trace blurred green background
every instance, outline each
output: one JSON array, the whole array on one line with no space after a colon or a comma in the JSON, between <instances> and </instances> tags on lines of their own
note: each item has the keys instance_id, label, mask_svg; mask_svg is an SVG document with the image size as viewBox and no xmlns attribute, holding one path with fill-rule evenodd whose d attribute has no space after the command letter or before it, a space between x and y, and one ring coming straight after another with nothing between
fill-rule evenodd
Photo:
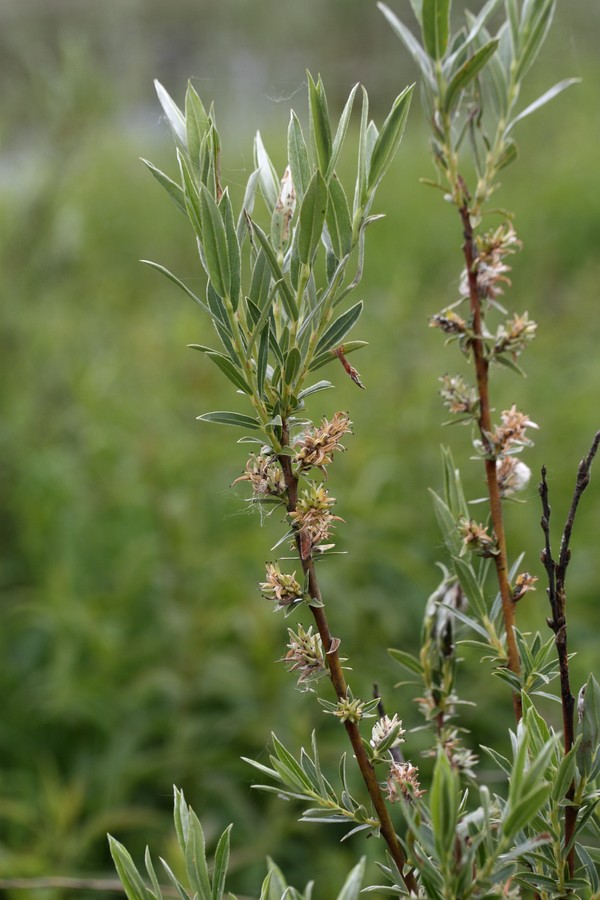
<instances>
[{"instance_id":1,"label":"blurred green background","mask_svg":"<svg viewBox=\"0 0 600 900\"><path fill-rule=\"evenodd\" d=\"M203 279L190 229L138 160L141 155L174 173L173 147L151 85L157 76L180 103L189 76L206 103L214 99L224 147L223 178L240 186L252 171L252 136L258 125L280 171L285 166L284 137L291 105L306 122L305 67L323 75L334 114L357 79L366 83L377 119L415 72L374 4L358 0L221 0L103 0L4 0L0 6L0 201L2 413L0 425L0 878L113 875L104 833L115 833L139 859L146 841L162 856L171 852L171 784L181 785L212 837L234 820L231 890L256 894L269 852L298 885L316 876L319 897L331 896L364 844L338 845L340 832L295 823L299 811L251 792L252 773L239 756L265 757L271 728L297 751L317 725L323 734L324 757L333 767L343 741L310 696L297 693L277 660L284 653L286 626L255 589L282 523L248 514L241 491L228 488L245 463L233 432L195 422L196 414L230 406L228 384L203 357L185 350L187 342L204 342L208 324L182 293L137 260L156 259L202 290ZM411 693L392 689L401 674L384 652L389 645L415 649L424 602L439 580L435 560L445 559L426 488L440 485L439 444L451 444L472 497L482 494L481 471L470 458L469 432L443 428L437 377L465 369L456 352L427 326L427 317L455 298L460 269L460 230L455 212L417 179L431 174L421 110L414 104L403 145L377 201L388 216L368 233L363 318L354 336L371 342L356 361L368 391L360 393L339 368L337 389L313 400L314 417L348 408L356 434L330 474L345 524L338 529L339 548L350 551L323 571L333 629L352 661L354 692L368 693L377 680L389 709L418 724ZM556 533L565 516L577 464L600 425L600 204L599 7L591 0L575 4L560 2L552 34L531 77L524 104L564 77L580 76L584 81L518 127L521 158L505 175L497 204L514 210L525 251L515 259L509 306L538 320L539 336L526 356L527 380L499 371L493 389L497 411L515 402L543 427L524 458L535 473L524 504L508 508L510 551L527 550L525 567L542 578L536 472L548 465ZM598 664L600 477L585 496L576 529L570 583L569 630L575 689ZM505 744L512 711L505 688L490 679L483 701L465 717L474 742ZM545 594L542 586L522 603L519 622L524 629L545 629ZM3 897L59 899L72 890L3 888ZM472 699L482 679L478 659L468 658L460 685ZM424 738L415 735L407 751L416 762ZM77 897L112 896L79 888ZM409 3L401 0L393 8L409 16Z\"/></svg>"}]
</instances>

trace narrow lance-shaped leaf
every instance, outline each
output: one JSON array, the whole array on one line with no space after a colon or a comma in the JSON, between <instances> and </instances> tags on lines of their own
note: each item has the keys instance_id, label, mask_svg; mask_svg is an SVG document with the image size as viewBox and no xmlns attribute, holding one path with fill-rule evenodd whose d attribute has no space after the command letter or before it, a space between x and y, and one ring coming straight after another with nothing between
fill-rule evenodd
<instances>
[{"instance_id":1,"label":"narrow lance-shaped leaf","mask_svg":"<svg viewBox=\"0 0 600 900\"><path fill-rule=\"evenodd\" d=\"M180 185L175 182L169 177L146 159L142 158L141 160L156 179L171 197L179 209L185 214L187 214L185 202L184 193Z\"/></svg>"},{"instance_id":2,"label":"narrow lance-shaped leaf","mask_svg":"<svg viewBox=\"0 0 600 900\"><path fill-rule=\"evenodd\" d=\"M230 273L230 297L234 311L237 309L240 297L241 283L241 264L240 249L237 236L232 206L229 194L228 188L225 188L222 196L219 205L224 223L228 257L228 265Z\"/></svg>"},{"instance_id":3,"label":"narrow lance-shaped leaf","mask_svg":"<svg viewBox=\"0 0 600 900\"><path fill-rule=\"evenodd\" d=\"M537 57L550 27L556 6L556 0L546 0L535 5L526 3L522 13L529 12L529 19L520 23L521 49L514 77L516 82L520 82Z\"/></svg>"},{"instance_id":4,"label":"narrow lance-shaped leaf","mask_svg":"<svg viewBox=\"0 0 600 900\"><path fill-rule=\"evenodd\" d=\"M591 673L585 686L585 691L580 694L579 714L582 739L577 752L577 764L582 775L589 775L600 745L600 686Z\"/></svg>"},{"instance_id":5,"label":"narrow lance-shaped leaf","mask_svg":"<svg viewBox=\"0 0 600 900\"><path fill-rule=\"evenodd\" d=\"M318 169L312 177L302 202L299 215L299 221L298 250L300 261L306 265L310 266L317 247L320 241L326 214L328 192L326 182Z\"/></svg>"},{"instance_id":6,"label":"narrow lance-shaped leaf","mask_svg":"<svg viewBox=\"0 0 600 900\"><path fill-rule=\"evenodd\" d=\"M581 78L569 78L558 83L551 88L529 105L508 124L504 134L507 135L517 123L535 111L540 108L569 87L573 85L581 82Z\"/></svg>"},{"instance_id":7,"label":"narrow lance-shaped leaf","mask_svg":"<svg viewBox=\"0 0 600 900\"><path fill-rule=\"evenodd\" d=\"M141 260L141 262L155 269L163 274L179 287L195 302L210 315L212 315L211 311L207 305L176 276L163 266L150 260Z\"/></svg>"},{"instance_id":8,"label":"narrow lance-shaped leaf","mask_svg":"<svg viewBox=\"0 0 600 900\"><path fill-rule=\"evenodd\" d=\"M377 138L371 154L368 182L369 191L373 191L380 181L387 170L395 155L403 135L412 96L414 85L406 88L395 100L391 110L382 127Z\"/></svg>"},{"instance_id":9,"label":"narrow lance-shaped leaf","mask_svg":"<svg viewBox=\"0 0 600 900\"><path fill-rule=\"evenodd\" d=\"M157 900L163 900L163 894L160 887L152 861L149 849L150 848L146 847L145 856L145 864L148 875L151 881L153 891Z\"/></svg>"},{"instance_id":10,"label":"narrow lance-shaped leaf","mask_svg":"<svg viewBox=\"0 0 600 900\"><path fill-rule=\"evenodd\" d=\"M220 353L212 351L205 351L207 355L236 387L244 393L248 395L252 394L252 389L248 384L240 372L227 357Z\"/></svg>"},{"instance_id":11,"label":"narrow lance-shaped leaf","mask_svg":"<svg viewBox=\"0 0 600 900\"><path fill-rule=\"evenodd\" d=\"M279 181L274 167L265 148L259 131L255 137L255 163L259 173L258 178L269 211L273 211L277 203L279 191Z\"/></svg>"},{"instance_id":12,"label":"narrow lance-shaped leaf","mask_svg":"<svg viewBox=\"0 0 600 900\"><path fill-rule=\"evenodd\" d=\"M185 121L188 153L195 172L199 171L200 150L203 139L210 126L210 121L202 102L191 82L188 82L185 100Z\"/></svg>"},{"instance_id":13,"label":"narrow lance-shaped leaf","mask_svg":"<svg viewBox=\"0 0 600 900\"><path fill-rule=\"evenodd\" d=\"M220 210L208 189L201 184L200 193L200 211L202 230L202 240L208 274L215 289L221 297L230 297L231 285L231 274L229 266L229 257L225 227Z\"/></svg>"},{"instance_id":14,"label":"narrow lance-shaped leaf","mask_svg":"<svg viewBox=\"0 0 600 900\"><path fill-rule=\"evenodd\" d=\"M291 385L300 368L302 360L298 347L292 347L288 352L285 365L284 376L286 384Z\"/></svg>"},{"instance_id":15,"label":"narrow lance-shaped leaf","mask_svg":"<svg viewBox=\"0 0 600 900\"><path fill-rule=\"evenodd\" d=\"M288 159L292 175L292 179L297 195L297 200L301 201L308 187L310 180L310 165L308 151L300 123L296 115L292 109L289 122L287 143L288 153Z\"/></svg>"},{"instance_id":16,"label":"narrow lance-shaped leaf","mask_svg":"<svg viewBox=\"0 0 600 900\"><path fill-rule=\"evenodd\" d=\"M335 900L358 900L361 891L362 883L364 876L366 858L362 857L359 862L352 870L349 874L344 885Z\"/></svg>"},{"instance_id":17,"label":"narrow lance-shaped leaf","mask_svg":"<svg viewBox=\"0 0 600 900\"><path fill-rule=\"evenodd\" d=\"M349 254L352 248L352 224L347 199L343 187L334 173L329 183L329 196L326 215L327 226L334 253L338 260Z\"/></svg>"},{"instance_id":18,"label":"narrow lance-shaped leaf","mask_svg":"<svg viewBox=\"0 0 600 900\"><path fill-rule=\"evenodd\" d=\"M268 355L270 335L270 326L267 321L260 335L257 358L256 371L257 386L259 395L262 396L263 394L266 377L268 361Z\"/></svg>"},{"instance_id":19,"label":"narrow lance-shaped leaf","mask_svg":"<svg viewBox=\"0 0 600 900\"><path fill-rule=\"evenodd\" d=\"M257 420L246 415L230 411L216 411L203 414L197 417L197 420L217 424L228 425L252 429L258 429L260 426Z\"/></svg>"},{"instance_id":20,"label":"narrow lance-shaped leaf","mask_svg":"<svg viewBox=\"0 0 600 900\"><path fill-rule=\"evenodd\" d=\"M194 179L189 169L188 163L183 153L178 148L177 153L177 160L179 165L182 181L184 200L187 214L198 238L202 241L202 228L200 202L198 190Z\"/></svg>"},{"instance_id":21,"label":"narrow lance-shaped leaf","mask_svg":"<svg viewBox=\"0 0 600 900\"><path fill-rule=\"evenodd\" d=\"M355 218L359 210L363 209L367 198L367 141L369 106L368 96L364 87L362 87L362 106L359 136L359 143L357 169L357 177L354 197L353 214Z\"/></svg>"},{"instance_id":22,"label":"narrow lance-shaped leaf","mask_svg":"<svg viewBox=\"0 0 600 900\"><path fill-rule=\"evenodd\" d=\"M360 301L336 319L329 327L318 342L315 353L316 355L339 344L358 320L363 310L363 303Z\"/></svg>"},{"instance_id":23,"label":"narrow lance-shaped leaf","mask_svg":"<svg viewBox=\"0 0 600 900\"><path fill-rule=\"evenodd\" d=\"M154 85L160 103L166 116L178 146L187 153L187 147L185 117L161 83L156 79Z\"/></svg>"},{"instance_id":24,"label":"narrow lance-shaped leaf","mask_svg":"<svg viewBox=\"0 0 600 900\"><path fill-rule=\"evenodd\" d=\"M124 846L117 841L110 835L108 836L110 851L121 882L125 891L128 900L150 900L150 895L129 853Z\"/></svg>"},{"instance_id":25,"label":"narrow lance-shaped leaf","mask_svg":"<svg viewBox=\"0 0 600 900\"><path fill-rule=\"evenodd\" d=\"M333 142L331 154L327 168L326 177L327 182L333 176L343 144L346 135L356 93L360 84L358 82L352 89L341 114L338 126Z\"/></svg>"},{"instance_id":26,"label":"narrow lance-shaped leaf","mask_svg":"<svg viewBox=\"0 0 600 900\"><path fill-rule=\"evenodd\" d=\"M455 834L459 804L459 795L458 776L452 769L445 753L440 751L436 763L431 790L430 806L432 827L438 857L442 862L452 853L455 841Z\"/></svg>"},{"instance_id":27,"label":"narrow lance-shaped leaf","mask_svg":"<svg viewBox=\"0 0 600 900\"><path fill-rule=\"evenodd\" d=\"M189 807L189 824L185 852L186 872L191 887L197 894L198 900L211 900L211 891L207 865L204 834L200 823L193 810Z\"/></svg>"},{"instance_id":28,"label":"narrow lance-shaped leaf","mask_svg":"<svg viewBox=\"0 0 600 900\"><path fill-rule=\"evenodd\" d=\"M253 233L257 238L265 254L277 286L278 291L288 316L293 320L297 317L298 313L294 297L290 288L287 282L268 239L263 230L253 220L249 220L252 228Z\"/></svg>"},{"instance_id":29,"label":"narrow lance-shaped leaf","mask_svg":"<svg viewBox=\"0 0 600 900\"><path fill-rule=\"evenodd\" d=\"M212 900L220 900L223 896L230 854L230 834L233 826L229 825L220 838L216 849L214 863L212 891Z\"/></svg>"},{"instance_id":30,"label":"narrow lance-shaped leaf","mask_svg":"<svg viewBox=\"0 0 600 900\"><path fill-rule=\"evenodd\" d=\"M251 174L248 180L245 192L242 207L238 219L236 229L239 244L242 245L248 230L247 217L252 215L254 206L259 177L259 170L255 169Z\"/></svg>"},{"instance_id":31,"label":"narrow lance-shaped leaf","mask_svg":"<svg viewBox=\"0 0 600 900\"><path fill-rule=\"evenodd\" d=\"M315 152L317 164L322 174L326 174L331 156L332 148L331 130L327 103L323 86L321 79L315 84L311 74L307 73L309 92L309 104L311 127L311 131Z\"/></svg>"},{"instance_id":32,"label":"narrow lance-shaped leaf","mask_svg":"<svg viewBox=\"0 0 600 900\"><path fill-rule=\"evenodd\" d=\"M430 57L437 61L443 58L448 45L449 33L450 0L423 0L422 7L422 31L424 45Z\"/></svg>"},{"instance_id":33,"label":"narrow lance-shaped leaf","mask_svg":"<svg viewBox=\"0 0 600 900\"><path fill-rule=\"evenodd\" d=\"M475 52L472 57L463 64L454 75L447 88L444 98L444 108L447 113L451 110L460 93L471 83L476 76L483 68L496 51L498 44L498 40L494 39L486 43Z\"/></svg>"},{"instance_id":34,"label":"narrow lance-shaped leaf","mask_svg":"<svg viewBox=\"0 0 600 900\"><path fill-rule=\"evenodd\" d=\"M435 82L431 60L430 60L419 41L415 37L412 33L396 15L386 4L379 2L377 5L396 34L406 47L416 63L422 75L431 88L435 88ZM420 15L418 19L420 22Z\"/></svg>"}]
</instances>

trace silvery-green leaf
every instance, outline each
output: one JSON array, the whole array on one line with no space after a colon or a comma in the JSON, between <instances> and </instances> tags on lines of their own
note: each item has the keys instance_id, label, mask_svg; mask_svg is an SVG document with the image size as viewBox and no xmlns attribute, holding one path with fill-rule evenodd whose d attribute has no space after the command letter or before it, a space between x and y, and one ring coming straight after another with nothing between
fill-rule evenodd
<instances>
[{"instance_id":1,"label":"silvery-green leaf","mask_svg":"<svg viewBox=\"0 0 600 900\"><path fill-rule=\"evenodd\" d=\"M430 803L431 825L438 858L444 867L447 859L452 856L455 844L459 805L459 791L458 776L456 771L452 769L446 753L440 751L436 761L430 795Z\"/></svg>"},{"instance_id":2,"label":"silvery-green leaf","mask_svg":"<svg viewBox=\"0 0 600 900\"><path fill-rule=\"evenodd\" d=\"M417 39L413 34L386 4L380 2L377 4L395 33L401 40L412 56L426 82L431 88L435 89L435 81L432 64L424 49ZM419 15L417 20L421 21Z\"/></svg>"},{"instance_id":3,"label":"silvery-green leaf","mask_svg":"<svg viewBox=\"0 0 600 900\"><path fill-rule=\"evenodd\" d=\"M337 318L329 327L318 342L315 352L315 356L339 344L358 320L363 310L363 303L360 301Z\"/></svg>"},{"instance_id":4,"label":"silvery-green leaf","mask_svg":"<svg viewBox=\"0 0 600 900\"><path fill-rule=\"evenodd\" d=\"M299 214L298 252L300 261L309 267L312 263L312 259L320 241L326 214L328 192L326 182L318 169L311 179L302 202Z\"/></svg>"},{"instance_id":5,"label":"silvery-green leaf","mask_svg":"<svg viewBox=\"0 0 600 900\"><path fill-rule=\"evenodd\" d=\"M186 873L192 890L196 892L198 900L211 900L211 890L206 858L205 841L203 830L199 821L193 810L189 807L189 814L188 831L185 850Z\"/></svg>"},{"instance_id":6,"label":"silvery-green leaf","mask_svg":"<svg viewBox=\"0 0 600 900\"><path fill-rule=\"evenodd\" d=\"M329 183L329 196L326 216L327 228L333 251L338 260L350 253L352 246L352 225L348 203L343 187L334 173ZM335 273L333 271L330 280L332 280Z\"/></svg>"},{"instance_id":7,"label":"silvery-green leaf","mask_svg":"<svg viewBox=\"0 0 600 900\"><path fill-rule=\"evenodd\" d=\"M295 113L291 111L287 142L288 152L288 159L292 175L292 179L296 192L298 203L302 200L310 180L310 165L308 151L300 123Z\"/></svg>"},{"instance_id":8,"label":"silvery-green leaf","mask_svg":"<svg viewBox=\"0 0 600 900\"><path fill-rule=\"evenodd\" d=\"M171 197L177 206L183 213L187 213L185 202L184 193L180 185L175 182L150 162L143 158L141 160L146 166L152 174L167 192Z\"/></svg>"},{"instance_id":9,"label":"silvery-green leaf","mask_svg":"<svg viewBox=\"0 0 600 900\"><path fill-rule=\"evenodd\" d=\"M179 287L193 300L210 315L212 314L210 308L176 276L163 266L149 260L141 260L141 262L155 269L163 274Z\"/></svg>"},{"instance_id":10,"label":"silvery-green leaf","mask_svg":"<svg viewBox=\"0 0 600 900\"><path fill-rule=\"evenodd\" d=\"M292 347L288 352L285 363L284 377L286 385L291 385L300 368L302 360L300 352L297 347Z\"/></svg>"},{"instance_id":11,"label":"silvery-green leaf","mask_svg":"<svg viewBox=\"0 0 600 900\"><path fill-rule=\"evenodd\" d=\"M220 353L211 351L206 354L217 366L236 387L244 393L248 395L252 394L252 389L241 374L238 368L236 368L229 358Z\"/></svg>"},{"instance_id":12,"label":"silvery-green leaf","mask_svg":"<svg viewBox=\"0 0 600 900\"><path fill-rule=\"evenodd\" d=\"M204 185L200 186L200 215L202 231L202 244L209 276L216 291L223 298L231 296L231 273L229 263L229 256L225 226L221 212L210 192Z\"/></svg>"},{"instance_id":13,"label":"silvery-green leaf","mask_svg":"<svg viewBox=\"0 0 600 900\"><path fill-rule=\"evenodd\" d=\"M282 271L269 240L263 230L253 220L249 220L254 234L258 240L265 254L275 280L278 292L282 300L285 309L290 319L295 320L298 314L295 299Z\"/></svg>"},{"instance_id":14,"label":"silvery-green leaf","mask_svg":"<svg viewBox=\"0 0 600 900\"><path fill-rule=\"evenodd\" d=\"M582 775L589 775L600 744L600 686L591 673L587 681L579 713L581 740L577 754L577 764Z\"/></svg>"},{"instance_id":15,"label":"silvery-green leaf","mask_svg":"<svg viewBox=\"0 0 600 900\"><path fill-rule=\"evenodd\" d=\"M259 173L258 177L260 186L268 208L272 212L277 204L279 193L279 181L274 167L265 148L259 131L257 132L255 138L254 150L255 154L255 164Z\"/></svg>"},{"instance_id":16,"label":"silvery-green leaf","mask_svg":"<svg viewBox=\"0 0 600 900\"><path fill-rule=\"evenodd\" d=\"M177 159L181 174L184 200L187 214L198 238L202 241L202 228L200 204L198 189L195 181L189 169L188 163L183 153L178 148L177 153Z\"/></svg>"},{"instance_id":17,"label":"silvery-green leaf","mask_svg":"<svg viewBox=\"0 0 600 900\"><path fill-rule=\"evenodd\" d=\"M547 103L570 86L581 82L581 78L568 78L556 84L528 106L509 123L506 128L504 134L507 135L517 123Z\"/></svg>"},{"instance_id":18,"label":"silvery-green leaf","mask_svg":"<svg viewBox=\"0 0 600 900\"><path fill-rule=\"evenodd\" d=\"M366 858L362 857L359 862L352 870L348 876L341 890L337 896L337 900L357 900L361 891L362 883L364 876Z\"/></svg>"},{"instance_id":19,"label":"silvery-green leaf","mask_svg":"<svg viewBox=\"0 0 600 900\"><path fill-rule=\"evenodd\" d=\"M182 151L187 152L187 147L185 117L161 83L157 79L154 82L156 92L160 103L167 118L177 144Z\"/></svg>"},{"instance_id":20,"label":"silvery-green leaf","mask_svg":"<svg viewBox=\"0 0 600 900\"><path fill-rule=\"evenodd\" d=\"M483 68L496 51L498 44L498 40L494 39L485 44L476 51L458 70L454 75L447 87L444 99L444 110L447 112L451 111L461 92L472 82L475 77Z\"/></svg>"},{"instance_id":21,"label":"silvery-green leaf","mask_svg":"<svg viewBox=\"0 0 600 900\"><path fill-rule=\"evenodd\" d=\"M212 900L222 900L229 861L230 849L230 834L233 826L231 823L220 837L215 853L212 886Z\"/></svg>"},{"instance_id":22,"label":"silvery-green leaf","mask_svg":"<svg viewBox=\"0 0 600 900\"><path fill-rule=\"evenodd\" d=\"M529 9L530 13L520 25L521 50L517 58L517 65L514 77L517 84L521 81L529 68L537 57L550 27L556 7L556 0L541 0L541 3L525 5L524 12Z\"/></svg>"},{"instance_id":23,"label":"silvery-green leaf","mask_svg":"<svg viewBox=\"0 0 600 900\"><path fill-rule=\"evenodd\" d=\"M110 835L108 835L109 847L119 878L127 896L128 900L151 900L151 896L144 883L129 853L123 845L117 841Z\"/></svg>"},{"instance_id":24,"label":"silvery-green leaf","mask_svg":"<svg viewBox=\"0 0 600 900\"><path fill-rule=\"evenodd\" d=\"M332 144L331 129L328 108L324 87L321 78L315 83L310 73L307 73L309 96L309 104L311 132L317 165L323 176L327 172L332 152Z\"/></svg>"},{"instance_id":25,"label":"silvery-green leaf","mask_svg":"<svg viewBox=\"0 0 600 900\"><path fill-rule=\"evenodd\" d=\"M298 397L299 400L303 400L308 396L319 391L328 389L333 388L333 384L326 380L321 380L299 392Z\"/></svg>"},{"instance_id":26,"label":"silvery-green leaf","mask_svg":"<svg viewBox=\"0 0 600 900\"><path fill-rule=\"evenodd\" d=\"M356 217L364 208L367 198L367 141L369 106L368 96L366 90L362 86L362 106L360 127L359 134L359 145L357 167L357 176L354 195L353 214Z\"/></svg>"},{"instance_id":27,"label":"silvery-green leaf","mask_svg":"<svg viewBox=\"0 0 600 900\"><path fill-rule=\"evenodd\" d=\"M248 230L247 216L251 216L253 212L257 186L259 181L259 170L255 169L251 174L248 180L244 196L242 207L238 219L236 228L238 241L241 246Z\"/></svg>"},{"instance_id":28,"label":"silvery-green leaf","mask_svg":"<svg viewBox=\"0 0 600 900\"><path fill-rule=\"evenodd\" d=\"M328 350L315 355L309 367L309 371L314 371L329 363L333 362L338 357L329 350ZM368 345L367 341L356 341L344 342L344 355L347 356L351 353Z\"/></svg>"},{"instance_id":29,"label":"silvery-green leaf","mask_svg":"<svg viewBox=\"0 0 600 900\"><path fill-rule=\"evenodd\" d=\"M357 83L352 89L341 114L338 126L333 142L331 154L328 165L326 175L326 179L328 182L333 175L337 164L342 146L346 135L356 93L360 84Z\"/></svg>"},{"instance_id":30,"label":"silvery-green leaf","mask_svg":"<svg viewBox=\"0 0 600 900\"><path fill-rule=\"evenodd\" d=\"M414 85L404 89L394 102L390 112L382 126L371 153L368 180L368 188L371 192L377 186L387 170L395 155L403 135L412 96Z\"/></svg>"},{"instance_id":31,"label":"silvery-green leaf","mask_svg":"<svg viewBox=\"0 0 600 900\"><path fill-rule=\"evenodd\" d=\"M230 275L230 297L234 311L237 309L240 297L241 283L241 259L232 206L228 189L226 187L219 203L219 207L224 222L228 259L228 264Z\"/></svg>"},{"instance_id":32,"label":"silvery-green leaf","mask_svg":"<svg viewBox=\"0 0 600 900\"><path fill-rule=\"evenodd\" d=\"M217 424L237 426L245 428L258 429L260 426L257 420L246 415L230 411L216 411L203 414L197 417L197 420Z\"/></svg>"},{"instance_id":33,"label":"silvery-green leaf","mask_svg":"<svg viewBox=\"0 0 600 900\"><path fill-rule=\"evenodd\" d=\"M210 120L199 96L189 80L185 100L185 119L187 146L190 160L195 171L199 168L200 150L203 139L210 126Z\"/></svg>"},{"instance_id":34,"label":"silvery-green leaf","mask_svg":"<svg viewBox=\"0 0 600 900\"><path fill-rule=\"evenodd\" d=\"M448 45L449 33L450 0L422 0L422 27L423 43L430 57L436 61L441 60L445 54Z\"/></svg>"}]
</instances>

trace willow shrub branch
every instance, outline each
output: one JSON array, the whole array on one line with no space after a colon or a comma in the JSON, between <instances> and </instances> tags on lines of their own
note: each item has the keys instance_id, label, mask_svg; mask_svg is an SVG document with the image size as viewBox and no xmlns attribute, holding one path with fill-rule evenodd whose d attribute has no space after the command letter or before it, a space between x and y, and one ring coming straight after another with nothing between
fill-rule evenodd
<instances>
[{"instance_id":1,"label":"willow shrub branch","mask_svg":"<svg viewBox=\"0 0 600 900\"><path fill-rule=\"evenodd\" d=\"M379 821L381 834L385 841L392 857L402 876L404 884L410 892L415 894L419 891L413 872L404 872L406 864L406 856L400 844L385 801L381 791L374 767L366 752L358 723L352 718L344 718L343 723L353 749L356 760ZM344 675L339 653L339 640L332 636L325 610L315 568L315 563L311 552L305 553L301 535L296 528L294 538L298 554L306 580L311 601L317 601L310 606L326 655L328 669L333 688L339 701L343 704L348 701L348 688ZM296 514L298 502L298 477L294 474L290 456L282 455L280 460L287 488L287 509L289 514ZM283 434L287 438L287 429L284 424Z\"/></svg>"},{"instance_id":2,"label":"willow shrub branch","mask_svg":"<svg viewBox=\"0 0 600 900\"><path fill-rule=\"evenodd\" d=\"M473 231L471 213L465 199L459 210L463 227L463 252L468 280L472 335L471 346L475 371L478 400L478 424L481 443L485 453L484 463L492 526L496 541L493 557L501 599L506 637L509 668L517 677L520 673L520 658L515 633L515 604L508 576L508 567L506 541L496 458L489 438L493 430L492 426L489 387L489 361L486 354L481 306L481 300L477 274L478 263ZM517 721L522 717L521 691L513 691L513 704Z\"/></svg>"},{"instance_id":3,"label":"willow shrub branch","mask_svg":"<svg viewBox=\"0 0 600 900\"><path fill-rule=\"evenodd\" d=\"M558 562L552 558L550 531L551 512L546 467L542 468L539 490L542 506L541 526L544 534L545 544L541 556L548 580L547 592L552 615L546 621L553 632L559 664L563 729L564 753L566 757L572 750L575 742L575 699L571 691L567 634L567 612L566 575L571 556L570 545L573 528L580 500L590 481L591 467L600 443L600 431L595 436L588 454L579 464L573 495L562 534ZM572 878L575 871L575 848L573 842L577 822L578 808L575 802L576 783L574 776L570 781L565 797L568 802L565 808L565 847L570 847L566 861Z\"/></svg>"},{"instance_id":4,"label":"willow shrub branch","mask_svg":"<svg viewBox=\"0 0 600 900\"><path fill-rule=\"evenodd\" d=\"M361 376L345 357L365 344L346 339L362 313L362 301L339 311L362 277L366 230L379 216L370 214L375 195L401 141L413 91L408 87L397 97L380 129L369 117L368 97L363 87L353 202L335 172L360 86L353 87L335 129L331 122L324 84L308 75L308 134L292 111L287 136L287 166L279 176L258 133L255 142L255 169L250 175L241 210L235 217L228 187L221 177L221 147L213 109L207 110L190 84L182 112L161 85L157 85L158 96L176 141L180 183L148 164L151 171L192 224L207 280L206 299L199 297L162 266L157 266L207 313L218 336L218 346L192 345L214 363L250 404L250 411L218 410L198 416L201 421L243 428L245 441L255 446L238 481L250 483L252 504L286 509L291 529L276 545L291 540L297 549L303 575L303 584L270 562L262 592L288 613L305 604L310 608L324 653L311 629L292 632L286 660L299 675L298 687L305 688L327 672L338 700L332 711L343 722L390 854L408 892L418 891L413 873L405 872L406 860L375 773L374 760L386 762L385 753L368 753L358 725L367 704L353 698L344 678L337 640L332 637L321 597L314 562L315 552L324 560L331 548L330 533L337 518L331 511L335 502L325 487L325 473L350 423L342 412L316 426L306 414L309 396L334 386L329 380L311 381L314 372L338 360L349 377L362 388ZM393 721L379 742L393 742L400 725ZM362 813L358 827L370 827Z\"/></svg>"}]
</instances>

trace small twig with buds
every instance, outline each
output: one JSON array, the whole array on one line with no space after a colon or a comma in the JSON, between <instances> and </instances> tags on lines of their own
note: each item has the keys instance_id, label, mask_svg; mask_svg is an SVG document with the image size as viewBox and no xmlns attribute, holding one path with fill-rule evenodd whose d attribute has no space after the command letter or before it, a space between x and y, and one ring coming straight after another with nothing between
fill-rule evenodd
<instances>
[{"instance_id":1,"label":"small twig with buds","mask_svg":"<svg viewBox=\"0 0 600 900\"><path fill-rule=\"evenodd\" d=\"M459 210L463 225L464 242L463 246L468 282L473 334L471 345L475 369L479 402L478 424L484 449L489 443L489 436L492 432L489 392L489 363L484 351L481 303L477 279L477 254L468 202L466 198ZM520 658L514 631L515 623L515 606L509 581L505 533L496 461L492 454L487 454L484 460L491 515L497 550L494 555L494 560L501 599L505 626L509 669L517 675L520 673ZM522 705L519 692L513 692L513 704L516 718L518 722L522 715Z\"/></svg>"},{"instance_id":2,"label":"small twig with buds","mask_svg":"<svg viewBox=\"0 0 600 900\"><path fill-rule=\"evenodd\" d=\"M365 749L358 724L351 717L342 719L353 749L356 760L379 820L381 833L409 891L416 895L419 891L413 871L404 872L406 857L397 836L378 782L376 774ZM338 650L340 641L332 636L323 604L312 552L308 550L301 534L295 525L295 542L304 574L307 579L310 596L316 603L310 607L317 628L325 651L330 676L338 701L345 701L348 697L348 688L343 672L342 664ZM283 453L279 458L287 489L287 507L288 513L292 518L298 506L298 478L294 473L291 458ZM282 428L282 443L285 447L289 442L289 433L285 422Z\"/></svg>"},{"instance_id":3,"label":"small twig with buds","mask_svg":"<svg viewBox=\"0 0 600 900\"><path fill-rule=\"evenodd\" d=\"M565 755L572 749L575 736L574 719L575 699L571 692L569 673L569 660L567 642L566 598L565 581L571 554L569 545L576 514L581 496L589 484L591 466L600 444L600 430L595 436L589 453L579 464L574 492L562 536L558 562L553 559L551 550L549 493L545 465L541 472L542 479L539 488L542 505L541 525L545 538L545 545L540 556L548 577L548 586L547 591L552 614L547 620L548 625L554 633L559 664L563 721L564 747ZM565 809L565 847L571 842L575 829L578 809L570 802ZM570 875L573 876L575 869L575 852L573 847L569 853L567 861ZM573 801L575 794L575 784L573 780L570 785L566 794L567 801Z\"/></svg>"}]
</instances>

